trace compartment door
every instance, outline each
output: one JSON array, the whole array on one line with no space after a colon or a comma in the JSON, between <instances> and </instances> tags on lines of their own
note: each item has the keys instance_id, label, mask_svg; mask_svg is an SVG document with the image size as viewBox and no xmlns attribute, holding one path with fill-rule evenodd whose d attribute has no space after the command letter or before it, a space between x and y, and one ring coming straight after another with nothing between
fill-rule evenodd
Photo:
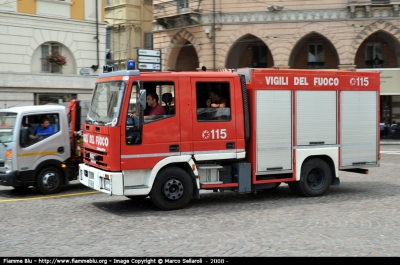
<instances>
[{"instance_id":1,"label":"compartment door","mask_svg":"<svg viewBox=\"0 0 400 265\"><path fill-rule=\"evenodd\" d=\"M263 172L285 170L292 170L292 95L291 91L281 90L256 91L256 150L257 172Z\"/></svg>"},{"instance_id":2,"label":"compartment door","mask_svg":"<svg viewBox=\"0 0 400 265\"><path fill-rule=\"evenodd\" d=\"M378 139L377 135L379 126L377 116L378 93L375 91L342 91L341 96L340 117L341 121L340 134L341 132L340 164L341 168L352 167L358 167L368 165L378 165Z\"/></svg>"},{"instance_id":3,"label":"compartment door","mask_svg":"<svg viewBox=\"0 0 400 265\"><path fill-rule=\"evenodd\" d=\"M298 146L323 145L333 145L337 144L337 91L296 91L296 138Z\"/></svg>"}]
</instances>

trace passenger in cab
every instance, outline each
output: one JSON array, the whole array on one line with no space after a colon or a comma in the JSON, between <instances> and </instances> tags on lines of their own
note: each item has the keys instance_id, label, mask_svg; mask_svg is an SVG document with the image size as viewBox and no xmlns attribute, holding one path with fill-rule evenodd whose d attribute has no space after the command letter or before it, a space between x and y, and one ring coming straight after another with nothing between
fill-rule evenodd
<instances>
[{"instance_id":1,"label":"passenger in cab","mask_svg":"<svg viewBox=\"0 0 400 265\"><path fill-rule=\"evenodd\" d=\"M221 96L220 92L216 89L211 89L211 90L209 94L209 98L206 102L207 108L223 108L227 107L227 100Z\"/></svg>"}]
</instances>

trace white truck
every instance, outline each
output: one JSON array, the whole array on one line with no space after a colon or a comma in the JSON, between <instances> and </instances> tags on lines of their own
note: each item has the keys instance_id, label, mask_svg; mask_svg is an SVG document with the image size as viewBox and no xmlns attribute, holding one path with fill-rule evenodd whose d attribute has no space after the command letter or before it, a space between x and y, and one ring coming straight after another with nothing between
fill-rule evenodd
<instances>
[{"instance_id":1,"label":"white truck","mask_svg":"<svg viewBox=\"0 0 400 265\"><path fill-rule=\"evenodd\" d=\"M68 184L72 180L76 180L78 173L78 165L82 162L80 150L82 142L81 124L80 126L81 109L79 100L72 100L68 106L50 105L18 107L4 109L0 109L0 185L7 186L12 186L18 190L23 190L31 186L35 186L42 194L50 194L59 192L63 186ZM45 117L49 121L50 125L53 129L53 133L32 139L35 126L40 126L40 120Z\"/></svg>"}]
</instances>

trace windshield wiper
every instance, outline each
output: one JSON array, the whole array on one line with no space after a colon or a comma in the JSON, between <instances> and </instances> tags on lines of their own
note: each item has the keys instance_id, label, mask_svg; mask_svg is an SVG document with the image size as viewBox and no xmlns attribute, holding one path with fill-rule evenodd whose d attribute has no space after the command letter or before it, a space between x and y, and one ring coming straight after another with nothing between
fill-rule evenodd
<instances>
[{"instance_id":1,"label":"windshield wiper","mask_svg":"<svg viewBox=\"0 0 400 265\"><path fill-rule=\"evenodd\" d=\"M88 124L96 124L105 125L105 123L103 121L99 120L86 120L84 121Z\"/></svg>"},{"instance_id":2,"label":"windshield wiper","mask_svg":"<svg viewBox=\"0 0 400 265\"><path fill-rule=\"evenodd\" d=\"M94 120L92 121L95 125L95 123L102 125L106 125L105 124L103 121L99 120Z\"/></svg>"}]
</instances>

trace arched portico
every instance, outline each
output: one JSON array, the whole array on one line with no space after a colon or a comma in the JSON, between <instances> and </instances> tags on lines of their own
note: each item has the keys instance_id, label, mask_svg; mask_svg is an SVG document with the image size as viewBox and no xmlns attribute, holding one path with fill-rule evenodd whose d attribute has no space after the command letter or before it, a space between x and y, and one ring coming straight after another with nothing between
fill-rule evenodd
<instances>
[{"instance_id":1,"label":"arched portico","mask_svg":"<svg viewBox=\"0 0 400 265\"><path fill-rule=\"evenodd\" d=\"M272 67L274 64L271 52L267 46L262 40L255 36L250 34L247 34L235 42L230 50L226 60L226 68L241 68L245 67L260 68L265 68Z\"/></svg>"}]
</instances>

